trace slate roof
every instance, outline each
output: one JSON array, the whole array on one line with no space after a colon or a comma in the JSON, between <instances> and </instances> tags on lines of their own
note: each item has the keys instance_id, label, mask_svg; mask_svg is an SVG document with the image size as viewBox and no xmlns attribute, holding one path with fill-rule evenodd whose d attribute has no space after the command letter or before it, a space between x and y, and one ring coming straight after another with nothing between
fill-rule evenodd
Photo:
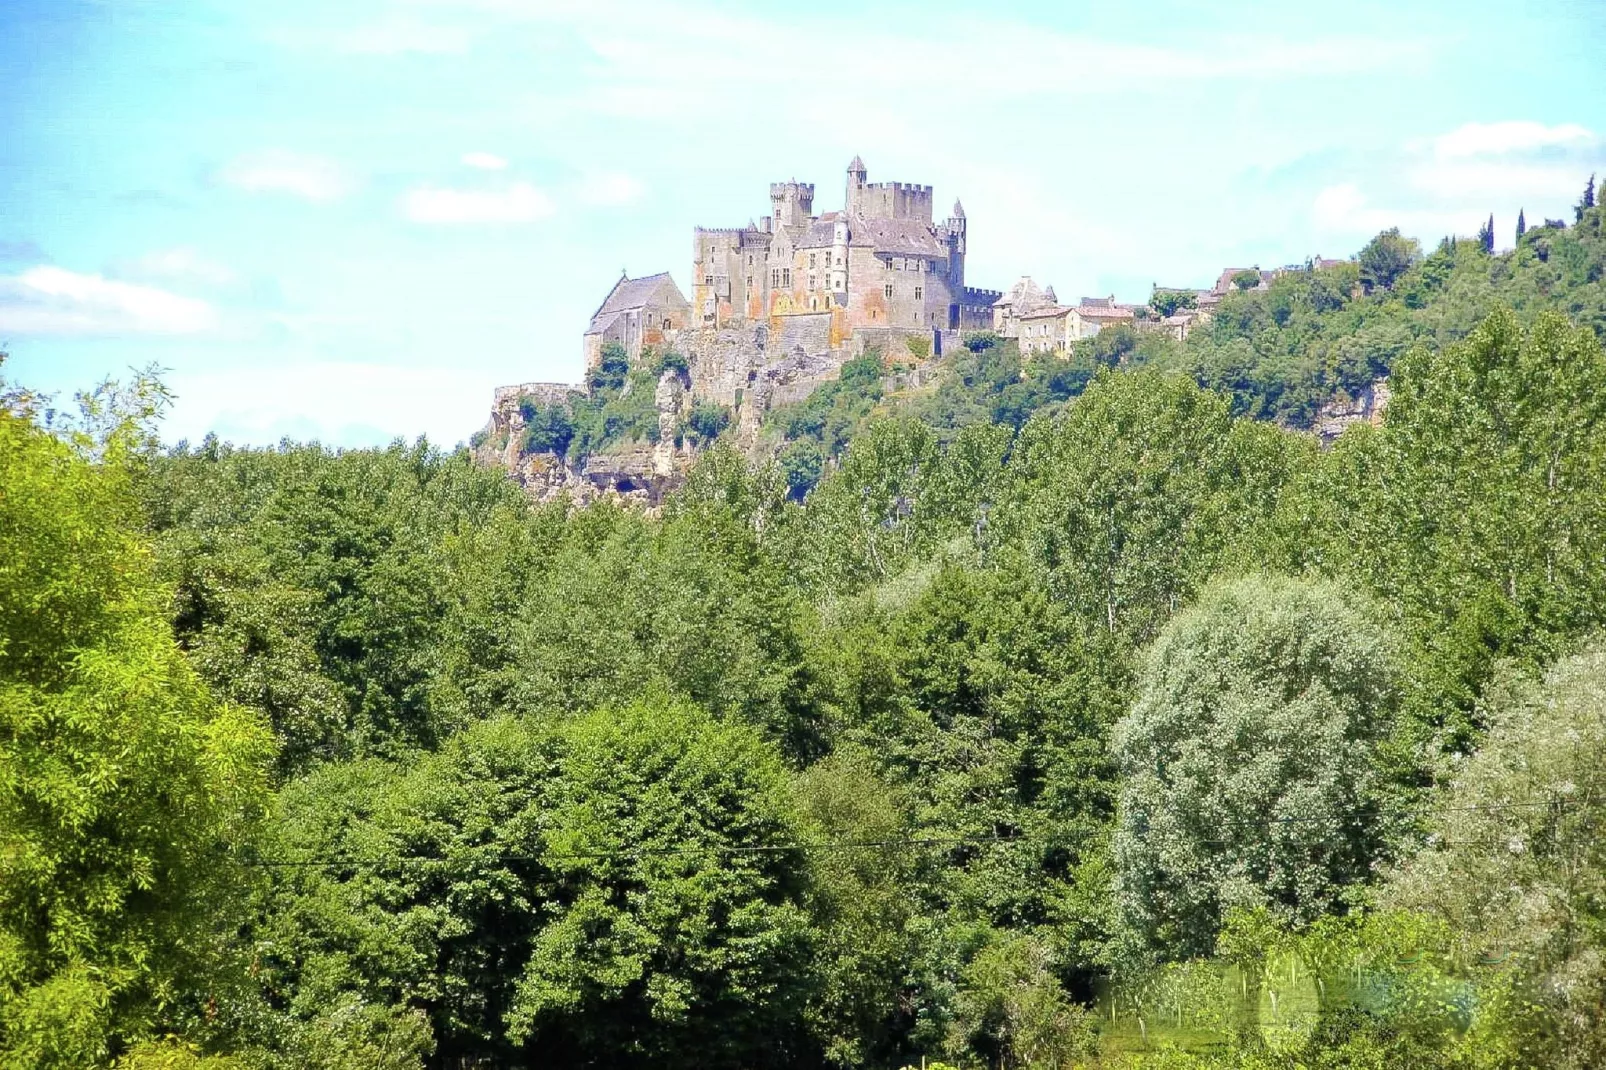
<instances>
[{"instance_id":1,"label":"slate roof","mask_svg":"<svg viewBox=\"0 0 1606 1070\"><path fill-rule=\"evenodd\" d=\"M589 333L595 333L606 330L621 312L642 308L657 299L662 286L666 283L672 288L674 302L685 306L686 302L668 271L654 275L636 278L621 277L592 318Z\"/></svg>"},{"instance_id":2,"label":"slate roof","mask_svg":"<svg viewBox=\"0 0 1606 1070\"><path fill-rule=\"evenodd\" d=\"M856 246L872 246L877 252L926 256L940 258L947 256L947 246L937 238L933 226L917 220L857 217L850 228L850 242Z\"/></svg>"},{"instance_id":3,"label":"slate roof","mask_svg":"<svg viewBox=\"0 0 1606 1070\"><path fill-rule=\"evenodd\" d=\"M832 212L831 218L821 217L811 223L798 241L796 248L817 248L832 246L834 237L835 214Z\"/></svg>"},{"instance_id":4,"label":"slate roof","mask_svg":"<svg viewBox=\"0 0 1606 1070\"><path fill-rule=\"evenodd\" d=\"M867 170L860 156L856 154L848 167L848 172L866 172Z\"/></svg>"},{"instance_id":5,"label":"slate roof","mask_svg":"<svg viewBox=\"0 0 1606 1070\"><path fill-rule=\"evenodd\" d=\"M1064 318L1073 310L1066 306L1051 305L1021 313L1018 318L1022 320L1037 319Z\"/></svg>"},{"instance_id":6,"label":"slate roof","mask_svg":"<svg viewBox=\"0 0 1606 1070\"><path fill-rule=\"evenodd\" d=\"M1113 307L1106 303L1101 305L1083 305L1076 308L1077 313L1084 318L1109 320L1134 318L1134 312L1129 308L1121 308Z\"/></svg>"}]
</instances>

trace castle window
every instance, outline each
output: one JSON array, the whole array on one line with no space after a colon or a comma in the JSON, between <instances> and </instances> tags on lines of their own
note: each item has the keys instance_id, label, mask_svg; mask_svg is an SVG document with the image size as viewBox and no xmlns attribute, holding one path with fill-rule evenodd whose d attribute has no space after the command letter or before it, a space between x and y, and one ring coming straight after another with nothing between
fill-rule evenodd
<instances>
[{"instance_id":1,"label":"castle window","mask_svg":"<svg viewBox=\"0 0 1606 1070\"><path fill-rule=\"evenodd\" d=\"M780 287L780 268L772 268L772 276L771 289L777 289Z\"/></svg>"},{"instance_id":2,"label":"castle window","mask_svg":"<svg viewBox=\"0 0 1606 1070\"><path fill-rule=\"evenodd\" d=\"M889 282L885 287L885 297L889 299L893 297L893 285Z\"/></svg>"},{"instance_id":3,"label":"castle window","mask_svg":"<svg viewBox=\"0 0 1606 1070\"><path fill-rule=\"evenodd\" d=\"M816 276L810 274L808 281L808 289L813 290L817 288L817 281Z\"/></svg>"},{"instance_id":4,"label":"castle window","mask_svg":"<svg viewBox=\"0 0 1606 1070\"><path fill-rule=\"evenodd\" d=\"M705 285L712 285L714 280L712 275L705 275Z\"/></svg>"},{"instance_id":5,"label":"castle window","mask_svg":"<svg viewBox=\"0 0 1606 1070\"><path fill-rule=\"evenodd\" d=\"M922 287L916 286L914 289L914 299L917 301L921 300L923 292Z\"/></svg>"},{"instance_id":6,"label":"castle window","mask_svg":"<svg viewBox=\"0 0 1606 1070\"><path fill-rule=\"evenodd\" d=\"M810 269L814 269L816 266L816 254L811 253L809 256L809 265Z\"/></svg>"},{"instance_id":7,"label":"castle window","mask_svg":"<svg viewBox=\"0 0 1606 1070\"><path fill-rule=\"evenodd\" d=\"M782 268L782 284L783 288L790 288L791 286L790 268Z\"/></svg>"}]
</instances>

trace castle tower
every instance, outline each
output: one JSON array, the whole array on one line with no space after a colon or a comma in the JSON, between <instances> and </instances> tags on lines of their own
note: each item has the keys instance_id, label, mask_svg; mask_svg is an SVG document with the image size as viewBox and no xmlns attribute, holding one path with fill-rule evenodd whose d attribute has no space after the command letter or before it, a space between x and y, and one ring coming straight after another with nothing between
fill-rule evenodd
<instances>
[{"instance_id":1,"label":"castle tower","mask_svg":"<svg viewBox=\"0 0 1606 1070\"><path fill-rule=\"evenodd\" d=\"M772 183L770 189L774 223L777 228L784 226L796 228L806 226L812 218L812 201L815 187L808 183L800 183L793 179L783 183Z\"/></svg>"},{"instance_id":2,"label":"castle tower","mask_svg":"<svg viewBox=\"0 0 1606 1070\"><path fill-rule=\"evenodd\" d=\"M967 219L961 203L956 199L950 216L947 220L945 226L949 248L949 271L950 285L957 289L963 286L964 274L964 262L967 240Z\"/></svg>"},{"instance_id":3,"label":"castle tower","mask_svg":"<svg viewBox=\"0 0 1606 1070\"><path fill-rule=\"evenodd\" d=\"M847 170L848 176L844 203L846 215L853 216L861 211L860 195L866 184L867 170L860 156L855 155Z\"/></svg>"}]
</instances>

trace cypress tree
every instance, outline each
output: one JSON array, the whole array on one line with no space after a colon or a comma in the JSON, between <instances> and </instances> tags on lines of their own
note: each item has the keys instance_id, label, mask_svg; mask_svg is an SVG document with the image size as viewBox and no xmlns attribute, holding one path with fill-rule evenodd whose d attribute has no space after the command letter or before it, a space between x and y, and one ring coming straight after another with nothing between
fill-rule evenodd
<instances>
[{"instance_id":1,"label":"cypress tree","mask_svg":"<svg viewBox=\"0 0 1606 1070\"><path fill-rule=\"evenodd\" d=\"M1492 253L1494 248L1493 219L1492 213L1487 223L1481 226L1476 236L1485 253Z\"/></svg>"},{"instance_id":2,"label":"cypress tree","mask_svg":"<svg viewBox=\"0 0 1606 1070\"><path fill-rule=\"evenodd\" d=\"M1519 208L1519 215L1516 226L1516 239L1519 244L1526 230L1525 218L1523 210Z\"/></svg>"},{"instance_id":3,"label":"cypress tree","mask_svg":"<svg viewBox=\"0 0 1606 1070\"><path fill-rule=\"evenodd\" d=\"M1596 205L1595 175L1591 174L1580 202L1575 207L1575 222L1581 222L1585 211Z\"/></svg>"}]
</instances>

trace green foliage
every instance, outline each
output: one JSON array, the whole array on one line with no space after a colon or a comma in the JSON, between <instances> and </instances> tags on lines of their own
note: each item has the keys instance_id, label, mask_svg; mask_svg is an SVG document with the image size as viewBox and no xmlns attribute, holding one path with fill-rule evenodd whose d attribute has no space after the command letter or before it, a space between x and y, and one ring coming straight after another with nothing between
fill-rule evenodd
<instances>
[{"instance_id":1,"label":"green foliage","mask_svg":"<svg viewBox=\"0 0 1606 1070\"><path fill-rule=\"evenodd\" d=\"M1119 819L1114 841L1117 904L1123 922L1118 961L1136 963L1155 951L1185 957L1209 952L1224 913L1235 907L1268 907L1284 920L1306 922L1340 907L1344 886L1366 879L1389 828L1374 753L1389 727L1397 693L1389 646L1372 611L1334 585L1264 578L1213 587L1165 629L1145 657L1132 709L1114 729L1113 744L1123 775Z\"/></svg>"},{"instance_id":2,"label":"green foliage","mask_svg":"<svg viewBox=\"0 0 1606 1070\"><path fill-rule=\"evenodd\" d=\"M714 441L730 424L732 417L731 410L726 406L700 400L696 400L684 421L684 434L696 445L706 445Z\"/></svg>"},{"instance_id":3,"label":"green foliage","mask_svg":"<svg viewBox=\"0 0 1606 1070\"><path fill-rule=\"evenodd\" d=\"M660 377L666 372L673 372L683 377L689 376L689 363L685 355L674 349L666 349L661 352L653 353L647 363L654 377Z\"/></svg>"},{"instance_id":4,"label":"green foliage","mask_svg":"<svg viewBox=\"0 0 1606 1070\"><path fill-rule=\"evenodd\" d=\"M1466 341L1441 350L1416 349L1393 377L1394 393L1382 431L1359 429L1347 433L1288 502L1283 524L1305 544L1295 560L1365 584L1395 611L1412 646L1411 704L1419 724L1446 732L1448 746L1466 746L1476 725L1472 707L1497 658L1526 650L1530 659L1547 660L1556 638L1600 623L1606 610L1606 579L1600 572L1606 503L1598 492L1606 466L1606 353L1593 333L1569 327L1560 317L1544 316L1526 333L1509 311L1490 316Z\"/></svg>"},{"instance_id":5,"label":"green foliage","mask_svg":"<svg viewBox=\"0 0 1606 1070\"><path fill-rule=\"evenodd\" d=\"M438 1060L523 1060L533 1053L568 1064L752 1066L792 1059L809 986L810 925L803 904L803 857L780 848L798 837L776 754L749 729L720 725L685 704L660 699L543 729L527 721L493 720L457 738L438 755L400 769L369 763L327 769L286 791L280 827L287 856L342 861L282 871L268 903L268 927L257 936L268 986L290 993L290 1014L308 1021L353 998L429 1016Z\"/></svg>"},{"instance_id":6,"label":"green foliage","mask_svg":"<svg viewBox=\"0 0 1606 1070\"><path fill-rule=\"evenodd\" d=\"M1403 238L1397 227L1380 232L1359 252L1360 281L1368 292L1380 289L1389 290L1420 257L1420 248L1416 240Z\"/></svg>"},{"instance_id":7,"label":"green foliage","mask_svg":"<svg viewBox=\"0 0 1606 1070\"><path fill-rule=\"evenodd\" d=\"M815 442L825 456L834 457L840 454L851 435L882 399L884 370L879 352L868 352L863 356L844 362L838 380L824 384L802 402L776 407L764 416L765 427L790 441L807 440Z\"/></svg>"},{"instance_id":8,"label":"green foliage","mask_svg":"<svg viewBox=\"0 0 1606 1070\"><path fill-rule=\"evenodd\" d=\"M551 452L561 456L566 453L575 434L570 404L562 402L541 403L536 399L527 395L519 398L519 409L525 425L521 447L524 452Z\"/></svg>"},{"instance_id":9,"label":"green foliage","mask_svg":"<svg viewBox=\"0 0 1606 1070\"><path fill-rule=\"evenodd\" d=\"M124 411L89 411L110 433L70 436L100 461L94 464L20 414L0 409L0 1065L22 1067L93 1066L173 1019L178 1001L204 989L219 967L216 944L237 903L232 897L242 880L234 851L246 842L266 795L264 768L272 752L269 733L243 710L214 703L172 639L147 551L133 529L137 511L128 489L128 444L140 437L138 418Z\"/></svg>"},{"instance_id":10,"label":"green foliage","mask_svg":"<svg viewBox=\"0 0 1606 1070\"><path fill-rule=\"evenodd\" d=\"M1562 660L1539 680L1515 679L1495 697L1488 737L1474 756L1449 768L1427 847L1392 877L1385 897L1392 906L1425 914L1445 924L1454 956L1497 976L1506 996L1480 1012L1468 1041L1506 1052L1513 1063L1583 1068L1606 1061L1606 965L1606 829L1600 800L1606 796L1606 647L1597 639L1582 652Z\"/></svg>"},{"instance_id":11,"label":"green foliage","mask_svg":"<svg viewBox=\"0 0 1606 1070\"><path fill-rule=\"evenodd\" d=\"M1257 288L1261 284L1262 280L1260 272L1254 269L1244 269L1234 274L1229 281L1238 291L1245 291Z\"/></svg>"},{"instance_id":12,"label":"green foliage","mask_svg":"<svg viewBox=\"0 0 1606 1070\"><path fill-rule=\"evenodd\" d=\"M1161 317L1168 317L1183 309L1195 309L1197 302L1197 295L1191 290L1157 290L1151 296L1150 305ZM1254 284L1258 284L1258 274Z\"/></svg>"}]
</instances>

